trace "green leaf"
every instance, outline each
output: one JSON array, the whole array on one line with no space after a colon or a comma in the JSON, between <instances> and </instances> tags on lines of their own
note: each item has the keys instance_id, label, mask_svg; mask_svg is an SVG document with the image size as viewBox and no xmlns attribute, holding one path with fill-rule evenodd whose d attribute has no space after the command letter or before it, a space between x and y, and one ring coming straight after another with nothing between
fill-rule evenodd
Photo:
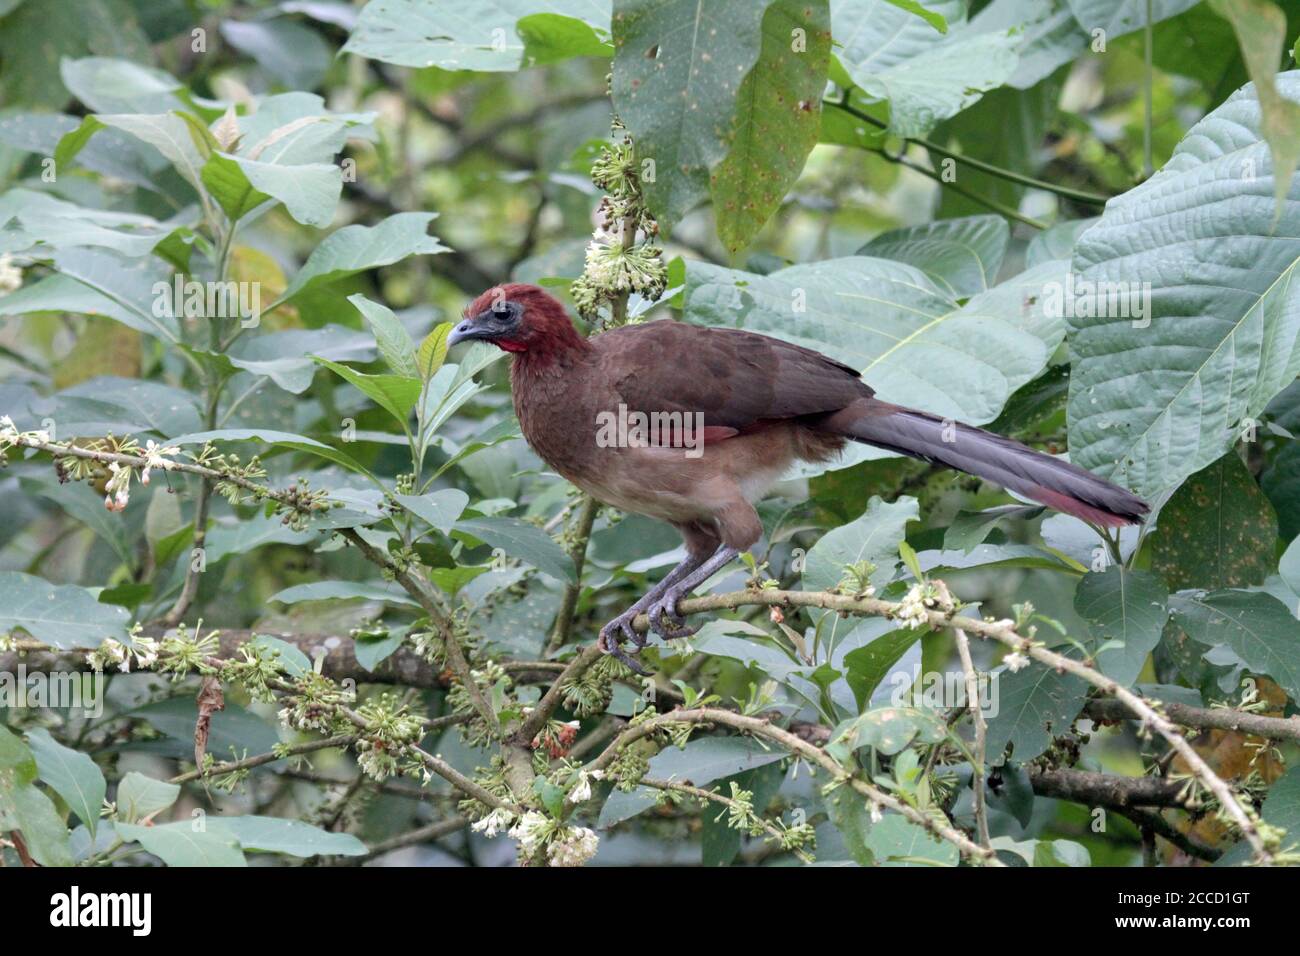
<instances>
[{"instance_id":1,"label":"green leaf","mask_svg":"<svg viewBox=\"0 0 1300 956\"><path fill-rule=\"evenodd\" d=\"M177 341L179 334L175 319L169 315L161 318L126 307L109 295L78 280L71 275L54 274L24 285L18 290L0 298L0 316L21 315L41 311L63 311L91 315L102 315L120 322L137 331ZM70 251L63 255L81 257L94 254L86 250ZM116 258L120 263L127 260Z\"/></svg>"},{"instance_id":2,"label":"green leaf","mask_svg":"<svg viewBox=\"0 0 1300 956\"><path fill-rule=\"evenodd\" d=\"M106 783L103 773L88 755L65 746L52 738L47 730L39 728L28 732L28 742L37 763L40 779L54 789L94 836L106 793Z\"/></svg>"},{"instance_id":3,"label":"green leaf","mask_svg":"<svg viewBox=\"0 0 1300 956\"><path fill-rule=\"evenodd\" d=\"M736 110L732 122L731 147L724 160L711 172L711 193L718 234L724 245L734 252L746 246L777 209L802 170L807 156L819 139L821 104L830 52L830 13L828 0L774 0L763 15L761 49L757 64L745 77L736 96Z\"/></svg>"},{"instance_id":4,"label":"green leaf","mask_svg":"<svg viewBox=\"0 0 1300 956\"><path fill-rule=\"evenodd\" d=\"M1273 555L1279 525L1272 506L1238 454L1234 450L1187 479L1160 511L1156 529L1150 540L1151 566L1174 591L1192 588L1217 589L1261 584L1273 569Z\"/></svg>"},{"instance_id":5,"label":"green leaf","mask_svg":"<svg viewBox=\"0 0 1300 956\"><path fill-rule=\"evenodd\" d=\"M367 600L380 601L390 604L419 607L419 603L396 585L381 585L347 581L317 581L284 589L269 597L269 601L290 604L306 601L363 598Z\"/></svg>"},{"instance_id":6,"label":"green leaf","mask_svg":"<svg viewBox=\"0 0 1300 956\"><path fill-rule=\"evenodd\" d=\"M1016 71L1020 39L1014 31L956 29L942 36L931 25L884 0L837 0L835 7L835 35L842 47L837 56L854 83L871 97L889 102L889 130L899 136L916 137L927 135L939 122L953 116L978 100L983 92L1002 86ZM964 5L956 0L942 0L925 4L951 23L964 19Z\"/></svg>"},{"instance_id":7,"label":"green leaf","mask_svg":"<svg viewBox=\"0 0 1300 956\"><path fill-rule=\"evenodd\" d=\"M988 763L995 765L1001 763L1001 756L1008 743L1013 747L1010 759L1018 765L1040 756L1050 746L1053 737L1064 733L1082 709L1089 685L1079 677L1034 663L1016 672L1004 670L996 678L995 712L989 715L986 748Z\"/></svg>"},{"instance_id":8,"label":"green leaf","mask_svg":"<svg viewBox=\"0 0 1300 956\"><path fill-rule=\"evenodd\" d=\"M845 784L841 784L830 791L824 799L828 816L841 835L850 857L861 866L871 866L875 862L872 853L867 846L867 839L872 826L870 810L864 797Z\"/></svg>"},{"instance_id":9,"label":"green leaf","mask_svg":"<svg viewBox=\"0 0 1300 956\"><path fill-rule=\"evenodd\" d=\"M296 165L284 165L237 156L232 159L251 188L279 200L291 216L300 223L317 228L325 228L333 220L342 189L342 170L332 163L316 163ZM234 172L226 168L225 172L233 178Z\"/></svg>"},{"instance_id":10,"label":"green leaf","mask_svg":"<svg viewBox=\"0 0 1300 956\"><path fill-rule=\"evenodd\" d=\"M617 0L613 28L615 50L611 90L615 109L635 140L637 163L654 162L653 177L643 175L643 190L650 208L665 231L677 223L686 213L709 198L709 175L731 150L732 121L743 80L759 60L762 42L761 21L772 0Z\"/></svg>"},{"instance_id":11,"label":"green leaf","mask_svg":"<svg viewBox=\"0 0 1300 956\"><path fill-rule=\"evenodd\" d=\"M234 816L218 818L208 817L207 824L209 831L215 833L224 832L235 839L244 850L277 853L303 858L322 856L361 856L368 852L366 846L353 834L333 832L296 820L261 816Z\"/></svg>"},{"instance_id":12,"label":"green leaf","mask_svg":"<svg viewBox=\"0 0 1300 956\"><path fill-rule=\"evenodd\" d=\"M860 711L868 705L876 688L899 660L929 629L900 628L881 635L844 656L845 678L851 688Z\"/></svg>"},{"instance_id":13,"label":"green leaf","mask_svg":"<svg viewBox=\"0 0 1300 956\"><path fill-rule=\"evenodd\" d=\"M16 5L10 0L5 0L6 18L0 33L0 101L9 104L22 103L36 108L56 110L67 104L69 89L61 79L60 66L67 58L81 57L92 51L144 61L151 59L150 40L141 28L139 16L128 0L81 0L75 3L24 2Z\"/></svg>"},{"instance_id":14,"label":"green leaf","mask_svg":"<svg viewBox=\"0 0 1300 956\"><path fill-rule=\"evenodd\" d=\"M201 181L231 221L237 221L264 203L270 200L270 196L255 189L235 159L227 155L214 152L205 162L200 172Z\"/></svg>"},{"instance_id":15,"label":"green leaf","mask_svg":"<svg viewBox=\"0 0 1300 956\"><path fill-rule=\"evenodd\" d=\"M392 372L404 378L420 378L415 358L415 344L405 327L393 312L385 306L370 300L360 294L355 294L347 298L362 314L373 332L379 352Z\"/></svg>"},{"instance_id":16,"label":"green leaf","mask_svg":"<svg viewBox=\"0 0 1300 956\"><path fill-rule=\"evenodd\" d=\"M333 282L362 271L393 264L413 255L431 255L449 251L436 237L428 235L429 224L437 217L436 213L413 212L393 215L373 226L351 225L338 229L317 246L281 296L280 302L289 301L302 292ZM360 303L370 301L358 295L348 299L370 319L370 312Z\"/></svg>"},{"instance_id":17,"label":"green leaf","mask_svg":"<svg viewBox=\"0 0 1300 956\"><path fill-rule=\"evenodd\" d=\"M245 21L223 18L219 26L222 37L234 48L254 60L265 72L288 88L311 89L320 84L333 60L333 49L318 32L303 24L287 18L256 21Z\"/></svg>"},{"instance_id":18,"label":"green leaf","mask_svg":"<svg viewBox=\"0 0 1300 956\"><path fill-rule=\"evenodd\" d=\"M653 778L688 782L702 787L716 780L787 758L788 753L781 748L745 737L703 737L689 741L685 748L668 747L650 760L648 775Z\"/></svg>"},{"instance_id":19,"label":"green leaf","mask_svg":"<svg viewBox=\"0 0 1300 956\"><path fill-rule=\"evenodd\" d=\"M358 372L348 367L313 354L312 360L335 372L386 410L405 428L411 413L419 400L422 382L418 379L389 374L370 375Z\"/></svg>"},{"instance_id":20,"label":"green leaf","mask_svg":"<svg viewBox=\"0 0 1300 956\"><path fill-rule=\"evenodd\" d=\"M1261 110L1253 87L1245 87L1194 126L1163 169L1145 183L1108 203L1100 222L1081 236L1074 257L1079 282L1125 283L1109 289L1139 291L1149 282L1149 319L1072 317L1069 443L1073 462L1153 498L1221 457L1237 439L1246 418L1257 418L1272 398L1300 374L1300 308L1295 307L1300 288L1293 280L1300 253L1300 205L1289 201L1279 223L1273 222L1273 168L1261 131ZM1279 75L1279 92L1300 97L1300 72ZM1135 382L1141 382L1141 401L1134 401Z\"/></svg>"},{"instance_id":21,"label":"green leaf","mask_svg":"<svg viewBox=\"0 0 1300 956\"><path fill-rule=\"evenodd\" d=\"M903 540L907 524L920 518L916 499L904 496L891 504L873 495L864 513L853 521L825 533L807 553L802 578L802 589L813 591L835 589L844 577L846 568L863 561L869 561L876 569L871 576L872 583L878 586L892 577L897 560L898 546ZM813 615L818 619L829 614L831 634L827 638L833 645L835 632L851 630L855 622L842 620L831 611Z\"/></svg>"},{"instance_id":22,"label":"green leaf","mask_svg":"<svg viewBox=\"0 0 1300 956\"><path fill-rule=\"evenodd\" d=\"M1090 855L1084 846L1074 841L1058 839L1038 841L1034 850L1033 865L1039 867L1091 867Z\"/></svg>"},{"instance_id":23,"label":"green leaf","mask_svg":"<svg viewBox=\"0 0 1300 956\"><path fill-rule=\"evenodd\" d=\"M443 534L449 533L469 502L469 496L459 489L450 488L438 490L424 495L397 495L393 496L403 507Z\"/></svg>"},{"instance_id":24,"label":"green leaf","mask_svg":"<svg viewBox=\"0 0 1300 956\"><path fill-rule=\"evenodd\" d=\"M612 52L604 40L610 25L610 0L484 0L471 6L449 0L373 0L364 7L344 51L409 67L438 67L445 70L510 71L571 56L608 55Z\"/></svg>"},{"instance_id":25,"label":"green leaf","mask_svg":"<svg viewBox=\"0 0 1300 956\"><path fill-rule=\"evenodd\" d=\"M419 375L422 381L427 382L434 376L444 363L448 349L448 338L454 323L444 322L436 326L428 334L421 343L417 351L416 360Z\"/></svg>"},{"instance_id":26,"label":"green leaf","mask_svg":"<svg viewBox=\"0 0 1300 956\"><path fill-rule=\"evenodd\" d=\"M190 867L245 867L247 862L237 840L224 828L218 825L206 830L195 830L198 821L182 821L152 826L142 826L119 822L115 828L123 840L139 843L143 849L156 856L169 866Z\"/></svg>"},{"instance_id":27,"label":"green leaf","mask_svg":"<svg viewBox=\"0 0 1300 956\"><path fill-rule=\"evenodd\" d=\"M202 169L206 161L195 143L186 122L176 113L149 114L137 113L102 114L97 117L100 123L120 130L152 146L172 164L187 182L201 193L205 190L202 184Z\"/></svg>"},{"instance_id":28,"label":"green leaf","mask_svg":"<svg viewBox=\"0 0 1300 956\"><path fill-rule=\"evenodd\" d=\"M968 553L977 546L983 543L994 528L1003 522L1010 520L1023 521L1032 519L1043 513L1043 507L1018 505L1006 505L992 508L977 512L959 511L944 533L943 544L944 550L959 550Z\"/></svg>"},{"instance_id":29,"label":"green leaf","mask_svg":"<svg viewBox=\"0 0 1300 956\"><path fill-rule=\"evenodd\" d=\"M1005 219L996 215L981 215L955 219L941 220L923 225L892 230L881 234L859 249L857 254L900 261L920 269L953 299L963 298L985 291L994 284L1011 234Z\"/></svg>"},{"instance_id":30,"label":"green leaf","mask_svg":"<svg viewBox=\"0 0 1300 956\"><path fill-rule=\"evenodd\" d=\"M79 59L66 59L59 66L64 85L93 112L101 114L158 114L182 108L185 103L178 97L183 85L169 73L130 60L106 57L87 57Z\"/></svg>"},{"instance_id":31,"label":"green leaf","mask_svg":"<svg viewBox=\"0 0 1300 956\"><path fill-rule=\"evenodd\" d=\"M1286 605L1267 593L1230 590L1223 590L1200 596L1193 594L1177 594L1171 600L1174 620L1193 640L1212 648L1225 643L1252 672L1270 677L1293 699L1300 699L1300 626Z\"/></svg>"},{"instance_id":32,"label":"green leaf","mask_svg":"<svg viewBox=\"0 0 1300 956\"><path fill-rule=\"evenodd\" d=\"M1149 654L1159 642L1167 619L1168 588L1159 577L1149 572L1114 565L1099 573L1089 573L1080 580L1074 599L1075 610L1087 622L1096 646L1103 648L1096 655L1097 666L1104 674L1127 688L1136 680ZM1120 642L1121 647L1103 647L1111 642Z\"/></svg>"},{"instance_id":33,"label":"green leaf","mask_svg":"<svg viewBox=\"0 0 1300 956\"><path fill-rule=\"evenodd\" d=\"M495 516L463 519L455 523L454 530L475 537L494 549L500 548L507 556L518 559L544 573L563 582L572 582L576 579L572 558L543 529L516 518Z\"/></svg>"},{"instance_id":34,"label":"green leaf","mask_svg":"<svg viewBox=\"0 0 1300 956\"><path fill-rule=\"evenodd\" d=\"M174 804L181 792L181 786L150 778L136 771L130 771L123 778L118 786L114 802L116 806L119 820L128 823L144 823Z\"/></svg>"},{"instance_id":35,"label":"green leaf","mask_svg":"<svg viewBox=\"0 0 1300 956\"><path fill-rule=\"evenodd\" d=\"M16 826L22 833L32 858L43 867L71 866L70 833L62 817L49 797L37 787L29 785L16 787L8 795L8 809ZM4 787L0 784L0 796L4 795Z\"/></svg>"},{"instance_id":36,"label":"green leaf","mask_svg":"<svg viewBox=\"0 0 1300 956\"><path fill-rule=\"evenodd\" d=\"M874 859L874 865L883 866L927 865L932 866L956 866L960 860L957 846L933 836L924 828L897 814L891 813L886 815L872 827L866 837L866 845Z\"/></svg>"},{"instance_id":37,"label":"green leaf","mask_svg":"<svg viewBox=\"0 0 1300 956\"><path fill-rule=\"evenodd\" d=\"M129 643L127 631L132 616L125 608L103 605L87 589L74 585L55 585L34 576L11 571L0 573L0 629L21 628L37 640L58 648L94 648L108 638Z\"/></svg>"}]
</instances>

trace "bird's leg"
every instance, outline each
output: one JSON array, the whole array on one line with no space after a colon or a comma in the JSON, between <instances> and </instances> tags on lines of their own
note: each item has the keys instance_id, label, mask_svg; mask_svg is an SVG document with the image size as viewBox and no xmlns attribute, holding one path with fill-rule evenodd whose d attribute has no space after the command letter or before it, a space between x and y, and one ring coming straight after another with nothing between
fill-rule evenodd
<instances>
[{"instance_id":1,"label":"bird's leg","mask_svg":"<svg viewBox=\"0 0 1300 956\"><path fill-rule=\"evenodd\" d=\"M639 648L646 646L647 640L631 626L637 616L651 606L664 592L703 564L705 559L688 554L684 559L628 609L610 621L601 629L598 640L601 648L638 672L645 673L635 666L619 647L623 640L630 640Z\"/></svg>"},{"instance_id":2,"label":"bird's leg","mask_svg":"<svg viewBox=\"0 0 1300 956\"><path fill-rule=\"evenodd\" d=\"M684 624L684 618L678 610L678 603L695 589L709 579L712 575L735 559L740 553L739 549L723 545L712 556L663 590L648 610L651 627L665 639L688 637L699 629Z\"/></svg>"}]
</instances>

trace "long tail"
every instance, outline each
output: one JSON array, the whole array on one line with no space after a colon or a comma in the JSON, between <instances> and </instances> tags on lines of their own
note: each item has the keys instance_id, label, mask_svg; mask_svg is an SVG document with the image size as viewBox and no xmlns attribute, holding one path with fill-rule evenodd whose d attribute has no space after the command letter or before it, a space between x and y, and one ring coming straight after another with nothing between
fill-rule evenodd
<instances>
[{"instance_id":1,"label":"long tail","mask_svg":"<svg viewBox=\"0 0 1300 956\"><path fill-rule=\"evenodd\" d=\"M1150 506L1134 494L1079 467L1033 450L1018 442L978 428L944 420L930 414L866 397L824 419L821 427L850 438L919 459L939 463L988 480L1059 511L1109 528L1142 521Z\"/></svg>"}]
</instances>

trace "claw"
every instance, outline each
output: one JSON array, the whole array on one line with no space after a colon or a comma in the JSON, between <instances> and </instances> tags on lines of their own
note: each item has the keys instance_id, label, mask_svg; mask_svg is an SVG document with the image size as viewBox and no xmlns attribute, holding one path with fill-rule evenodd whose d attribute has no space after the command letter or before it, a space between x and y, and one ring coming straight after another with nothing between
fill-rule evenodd
<instances>
[{"instance_id":1,"label":"claw","mask_svg":"<svg viewBox=\"0 0 1300 956\"><path fill-rule=\"evenodd\" d=\"M640 676L650 676L650 672L641 667L633 658L623 651L619 643L609 643L603 635L597 640L603 652L612 656L621 663Z\"/></svg>"}]
</instances>

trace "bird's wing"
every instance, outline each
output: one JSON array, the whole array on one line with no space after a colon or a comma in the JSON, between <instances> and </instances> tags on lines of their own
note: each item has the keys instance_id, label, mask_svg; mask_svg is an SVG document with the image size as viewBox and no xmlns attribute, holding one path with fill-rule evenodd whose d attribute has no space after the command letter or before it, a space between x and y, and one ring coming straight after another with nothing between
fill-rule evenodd
<instances>
[{"instance_id":1,"label":"bird's wing","mask_svg":"<svg viewBox=\"0 0 1300 956\"><path fill-rule=\"evenodd\" d=\"M705 427L740 430L757 423L836 411L873 392L859 379L857 371L815 351L760 334L740 330L702 327L667 320L626 327L599 335L590 340L598 351L604 372L629 411L703 413Z\"/></svg>"}]
</instances>

